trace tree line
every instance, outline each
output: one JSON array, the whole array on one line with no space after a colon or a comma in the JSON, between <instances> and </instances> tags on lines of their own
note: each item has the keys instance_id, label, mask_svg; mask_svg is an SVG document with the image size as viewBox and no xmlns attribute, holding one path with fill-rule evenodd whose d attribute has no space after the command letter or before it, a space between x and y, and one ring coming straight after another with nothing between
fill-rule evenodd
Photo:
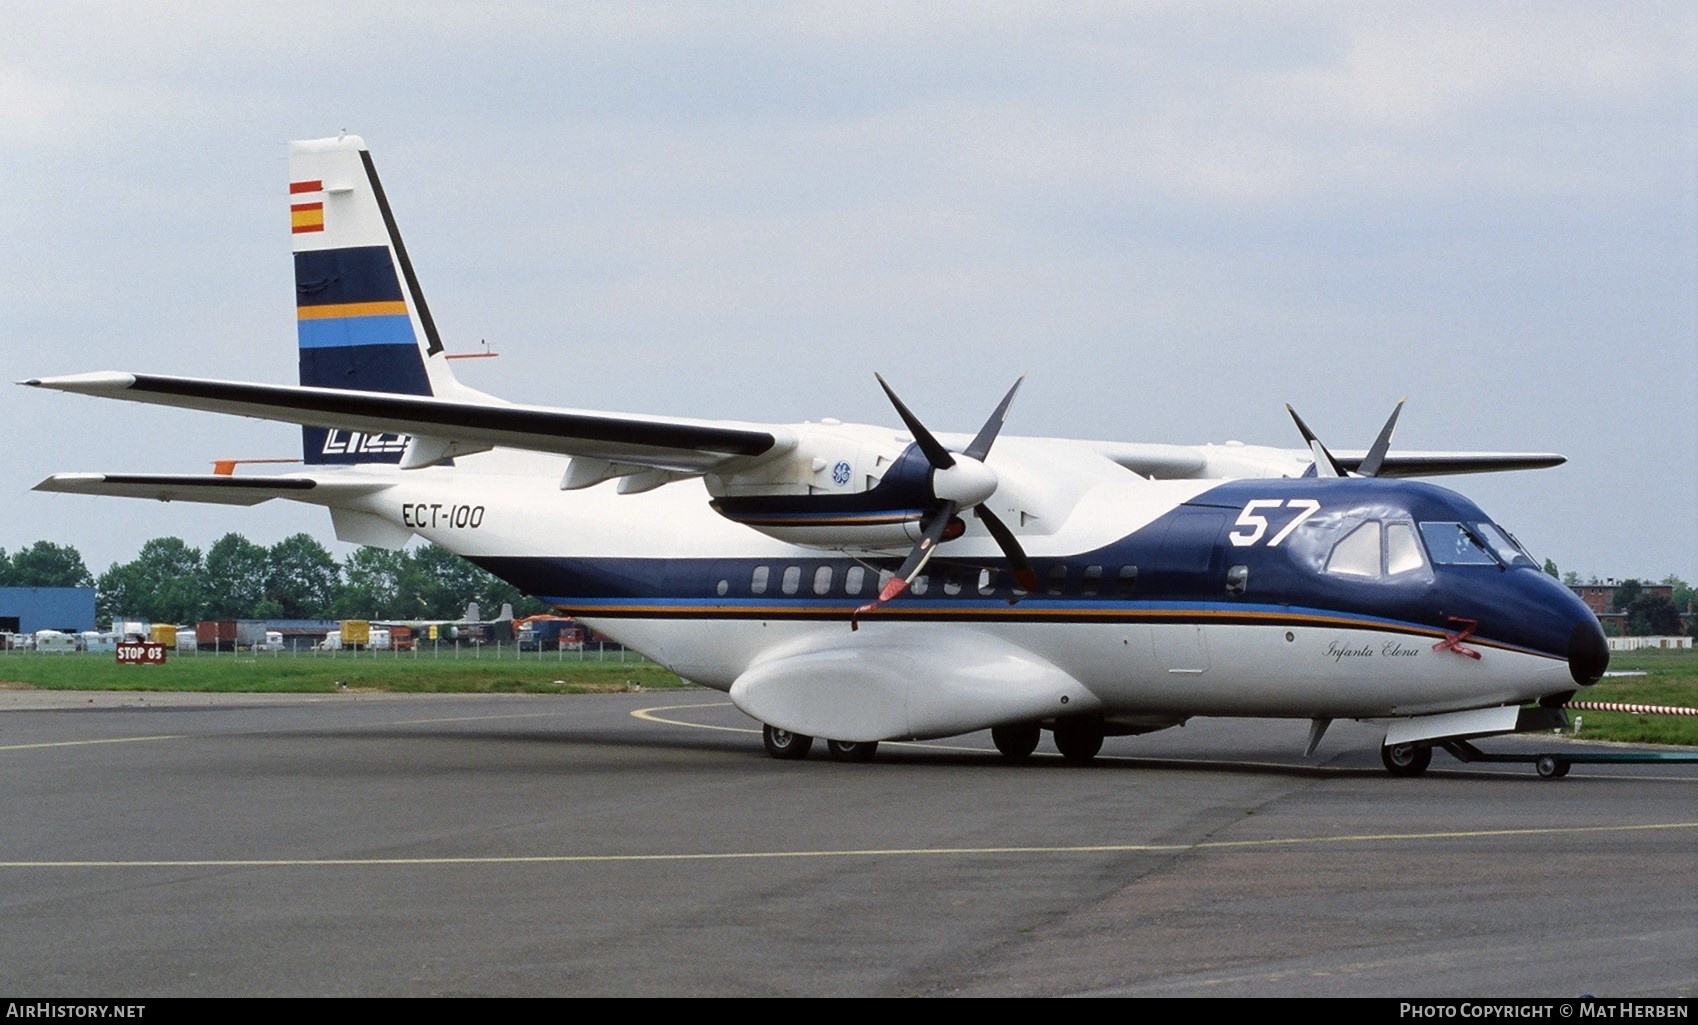
<instances>
[{"instance_id":1,"label":"tree line","mask_svg":"<svg viewBox=\"0 0 1698 1025\"><path fill-rule=\"evenodd\" d=\"M96 588L96 619L103 623L119 617L179 623L216 619L458 619L469 601L478 601L487 617L509 602L519 616L547 611L547 606L447 550L434 545L396 551L360 547L340 562L308 533L295 534L267 547L230 532L203 552L174 536L147 540L134 560L113 565L96 579L75 548L41 540L10 555L0 548L0 586Z\"/></svg>"}]
</instances>

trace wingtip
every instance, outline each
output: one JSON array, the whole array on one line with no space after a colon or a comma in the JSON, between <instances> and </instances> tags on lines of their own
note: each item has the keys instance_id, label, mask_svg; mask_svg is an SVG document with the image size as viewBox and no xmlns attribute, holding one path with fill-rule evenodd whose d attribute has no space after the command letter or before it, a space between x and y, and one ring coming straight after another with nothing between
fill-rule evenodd
<instances>
[{"instance_id":1,"label":"wingtip","mask_svg":"<svg viewBox=\"0 0 1698 1025\"><path fill-rule=\"evenodd\" d=\"M33 378L18 383L33 387L91 394L127 390L136 383L136 375L128 373L109 371L96 372L45 378Z\"/></svg>"}]
</instances>

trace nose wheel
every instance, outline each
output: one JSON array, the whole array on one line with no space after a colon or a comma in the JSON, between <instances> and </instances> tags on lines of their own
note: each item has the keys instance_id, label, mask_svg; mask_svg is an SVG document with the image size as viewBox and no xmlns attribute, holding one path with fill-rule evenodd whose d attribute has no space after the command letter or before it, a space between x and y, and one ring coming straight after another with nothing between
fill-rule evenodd
<instances>
[{"instance_id":1,"label":"nose wheel","mask_svg":"<svg viewBox=\"0 0 1698 1025\"><path fill-rule=\"evenodd\" d=\"M1429 767L1432 756L1432 747L1414 744L1402 744L1382 747L1381 754L1383 764L1390 774L1400 777L1414 777L1422 775Z\"/></svg>"}]
</instances>

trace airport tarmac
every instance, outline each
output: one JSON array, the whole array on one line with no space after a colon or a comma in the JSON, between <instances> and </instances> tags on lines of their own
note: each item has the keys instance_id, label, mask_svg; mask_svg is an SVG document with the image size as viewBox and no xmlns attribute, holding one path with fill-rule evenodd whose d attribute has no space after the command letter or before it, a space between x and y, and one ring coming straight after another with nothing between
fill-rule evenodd
<instances>
[{"instance_id":1,"label":"airport tarmac","mask_svg":"<svg viewBox=\"0 0 1698 1025\"><path fill-rule=\"evenodd\" d=\"M438 695L227 696L0 691L0 990L17 997L505 995L510 996L1691 996L1698 991L1698 765L1576 766L1565 780L1541 780L1528 765L1462 765L1441 752L1424 778L1394 780L1381 769L1375 727L1338 722L1308 760L1306 721L1202 720L1146 737L1110 739L1095 765L1067 767L1046 740L1028 765L1003 765L986 733L922 744L884 744L873 763L780 762L764 755L757 726L710 690L559 697ZM1517 737L1479 742L1497 752L1572 742Z\"/></svg>"}]
</instances>

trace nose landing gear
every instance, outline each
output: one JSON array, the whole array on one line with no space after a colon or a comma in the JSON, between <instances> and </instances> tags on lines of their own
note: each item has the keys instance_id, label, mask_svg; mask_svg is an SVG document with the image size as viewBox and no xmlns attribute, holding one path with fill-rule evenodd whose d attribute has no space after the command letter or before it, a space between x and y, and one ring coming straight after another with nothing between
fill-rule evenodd
<instances>
[{"instance_id":1,"label":"nose landing gear","mask_svg":"<svg viewBox=\"0 0 1698 1025\"><path fill-rule=\"evenodd\" d=\"M1399 777L1416 777L1426 772L1430 764L1432 756L1432 747L1412 743L1381 747L1382 762L1389 773Z\"/></svg>"}]
</instances>

